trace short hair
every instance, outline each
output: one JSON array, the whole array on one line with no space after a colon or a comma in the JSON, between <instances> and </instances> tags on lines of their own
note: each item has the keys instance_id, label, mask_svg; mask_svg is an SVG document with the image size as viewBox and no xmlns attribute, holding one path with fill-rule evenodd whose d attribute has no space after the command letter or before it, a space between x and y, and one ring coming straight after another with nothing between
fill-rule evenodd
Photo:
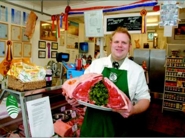
<instances>
[{"instance_id":1,"label":"short hair","mask_svg":"<svg viewBox=\"0 0 185 138\"><path fill-rule=\"evenodd\" d=\"M110 39L112 42L112 37L117 33L121 33L126 34L129 38L131 44L131 36L127 29L127 28L122 27L118 27L111 35Z\"/></svg>"}]
</instances>

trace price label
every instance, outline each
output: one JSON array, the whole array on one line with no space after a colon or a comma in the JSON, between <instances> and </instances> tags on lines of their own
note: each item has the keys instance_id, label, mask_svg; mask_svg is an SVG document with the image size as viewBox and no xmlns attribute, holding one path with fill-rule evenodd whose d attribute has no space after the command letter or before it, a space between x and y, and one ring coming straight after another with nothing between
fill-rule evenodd
<instances>
[{"instance_id":1,"label":"price label","mask_svg":"<svg viewBox=\"0 0 185 138\"><path fill-rule=\"evenodd\" d=\"M74 111L71 112L71 117L74 118L76 117L76 112Z\"/></svg>"},{"instance_id":2,"label":"price label","mask_svg":"<svg viewBox=\"0 0 185 138\"><path fill-rule=\"evenodd\" d=\"M63 105L60 110L61 110L61 112L65 111L66 109L65 105L64 107Z\"/></svg>"},{"instance_id":3,"label":"price label","mask_svg":"<svg viewBox=\"0 0 185 138\"><path fill-rule=\"evenodd\" d=\"M77 124L76 124L72 126L72 131L74 132L78 129Z\"/></svg>"}]
</instances>

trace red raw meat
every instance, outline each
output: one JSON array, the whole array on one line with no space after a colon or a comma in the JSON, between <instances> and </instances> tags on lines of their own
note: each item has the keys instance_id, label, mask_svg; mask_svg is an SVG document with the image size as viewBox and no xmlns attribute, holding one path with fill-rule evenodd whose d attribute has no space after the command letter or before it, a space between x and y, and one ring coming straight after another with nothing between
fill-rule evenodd
<instances>
[{"instance_id":1,"label":"red raw meat","mask_svg":"<svg viewBox=\"0 0 185 138\"><path fill-rule=\"evenodd\" d=\"M102 75L100 74L92 73L88 73L90 74L85 74L79 77L75 78L68 79L67 82L66 80L62 86L63 91L65 92L68 97L69 95L69 98L75 97L76 99L79 94L78 93L80 93L81 96L85 98L87 96L87 92L90 90L91 86L92 85L93 85L98 82L102 79ZM79 92L74 92L78 90L79 90ZM82 90L83 87L83 92Z\"/></svg>"},{"instance_id":2,"label":"red raw meat","mask_svg":"<svg viewBox=\"0 0 185 138\"><path fill-rule=\"evenodd\" d=\"M128 109L128 104L130 101L128 97L120 90L117 87L114 83L107 78L105 77L103 81L104 84L108 90L109 96L107 107L115 109Z\"/></svg>"},{"instance_id":3,"label":"red raw meat","mask_svg":"<svg viewBox=\"0 0 185 138\"><path fill-rule=\"evenodd\" d=\"M105 86L108 90L109 95L107 107L114 109L127 109L129 108L128 105L130 101L126 95L120 90L117 87L114 83L107 78L103 78L102 74L92 73L88 73L90 74L85 74L77 78L73 78L68 80L64 83L62 87L64 92L71 98L75 98L82 101L93 103L93 102L89 100L89 94L91 87L92 87L97 83L102 80ZM73 82L75 83L72 83Z\"/></svg>"}]
</instances>

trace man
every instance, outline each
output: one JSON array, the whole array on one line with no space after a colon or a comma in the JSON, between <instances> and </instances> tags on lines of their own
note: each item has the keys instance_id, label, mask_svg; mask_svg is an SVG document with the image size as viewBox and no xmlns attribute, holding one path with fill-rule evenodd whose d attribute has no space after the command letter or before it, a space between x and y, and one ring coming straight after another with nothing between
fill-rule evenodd
<instances>
[{"instance_id":1,"label":"man","mask_svg":"<svg viewBox=\"0 0 185 138\"><path fill-rule=\"evenodd\" d=\"M131 36L125 28L119 27L113 32L111 38L111 53L109 56L94 60L90 66L85 70L85 73L99 73L103 74L103 76L108 78L112 81L112 78L118 78L114 82L116 86L126 94L133 104L131 106L131 110L115 110L109 112L91 108L87 107L85 116L84 121L81 128L81 137L94 137L92 136L100 137L105 137L128 136L130 129L132 129L130 120L133 119L134 115L142 113L148 109L150 102L150 96L148 91L148 87L145 78L144 71L141 66L132 61L127 58L127 55L131 47ZM77 105L76 100L72 99L65 98L71 105Z\"/></svg>"}]
</instances>

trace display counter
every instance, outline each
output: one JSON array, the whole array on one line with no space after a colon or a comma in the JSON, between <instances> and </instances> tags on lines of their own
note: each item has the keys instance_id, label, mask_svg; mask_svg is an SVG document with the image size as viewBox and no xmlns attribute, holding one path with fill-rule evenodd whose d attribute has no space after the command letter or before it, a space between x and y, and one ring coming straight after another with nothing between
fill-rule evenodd
<instances>
[{"instance_id":1,"label":"display counter","mask_svg":"<svg viewBox=\"0 0 185 138\"><path fill-rule=\"evenodd\" d=\"M3 89L1 93L0 94L0 101L6 96L4 95L10 94L15 95L17 99L21 109L22 117L23 122L24 130L25 137L29 137L31 136L28 127L29 129L28 117L26 106L27 97L32 96L34 96L40 94L53 93L50 95L55 95L57 93L60 93L60 89L62 94L62 90L61 87L63 86L61 85L57 86L49 87L33 90L27 91L22 92L10 89ZM53 104L53 108L52 106L51 104L51 109L56 108L60 106L67 105L67 103L64 99L63 101ZM9 123L15 123L15 119L12 119L12 122L10 121ZM34 98L30 98L33 100L34 100ZM3 124L0 125L3 126Z\"/></svg>"}]
</instances>

